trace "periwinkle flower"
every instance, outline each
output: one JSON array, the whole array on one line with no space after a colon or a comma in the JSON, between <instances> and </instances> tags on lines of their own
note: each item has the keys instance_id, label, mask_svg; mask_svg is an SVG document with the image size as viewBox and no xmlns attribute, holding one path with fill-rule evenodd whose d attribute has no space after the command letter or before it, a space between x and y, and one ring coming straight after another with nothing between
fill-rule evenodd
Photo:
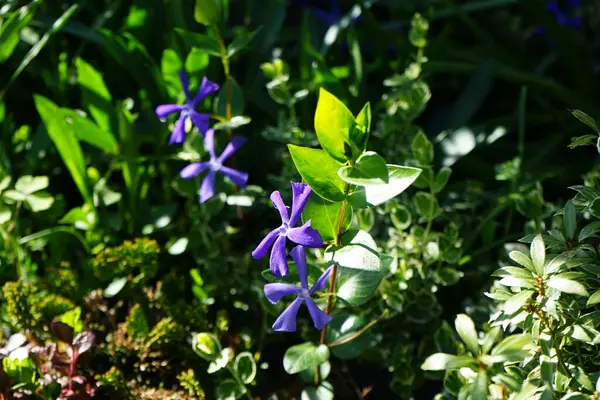
<instances>
[{"instance_id":1,"label":"periwinkle flower","mask_svg":"<svg viewBox=\"0 0 600 400\"><path fill-rule=\"evenodd\" d=\"M303 246L297 246L289 252L296 264L297 270L301 283L301 287L284 283L269 283L264 286L264 293L269 302L273 304L277 303L280 299L286 296L295 294L297 297L282 313L277 319L272 326L275 331L286 332L294 332L296 329L296 320L298 311L302 303L305 303L316 329L322 329L332 318L320 309L312 300L312 296L315 291L325 289L327 279L333 267L329 267L318 279L309 290L307 280L308 270L305 251Z\"/></svg>"},{"instance_id":2,"label":"periwinkle flower","mask_svg":"<svg viewBox=\"0 0 600 400\"><path fill-rule=\"evenodd\" d=\"M282 222L281 226L271 231L260 243L252 253L252 255L255 259L259 259L265 256L272 244L273 246L270 257L270 269L273 274L278 277L282 277L288 275L288 266L286 254L286 242L288 238L293 242L304 246L316 248L323 246L323 242L318 231L311 227L311 221L309 220L303 225L299 227L295 227L299 220L302 212L312 191L309 185L300 183L291 182L293 198L292 205L291 216L288 216L288 210L281 197L279 191L275 191L271 194L270 198L273 203L280 214Z\"/></svg>"},{"instance_id":3,"label":"periwinkle flower","mask_svg":"<svg viewBox=\"0 0 600 400\"><path fill-rule=\"evenodd\" d=\"M170 104L160 105L156 108L155 113L162 121L168 116L177 112L181 112L176 122L175 127L171 135L169 144L185 142L185 124L188 117L203 135L209 129L209 114L197 112L195 109L198 103L206 97L219 89L219 85L210 81L204 76L200 88L194 99L189 92L189 84L183 68L179 73L186 99L185 104L181 105L177 104Z\"/></svg>"},{"instance_id":4,"label":"periwinkle flower","mask_svg":"<svg viewBox=\"0 0 600 400\"><path fill-rule=\"evenodd\" d=\"M180 172L180 176L185 179L193 178L207 169L208 172L202 183L200 190L200 203L203 203L212 197L215 192L215 178L217 171L226 176L236 185L241 188L245 188L248 178L248 174L223 165L223 163L241 147L246 143L247 139L243 137L234 136L224 149L220 156L216 157L214 145L214 129L209 129L205 135L204 141L205 147L209 153L210 157L210 161L193 163L187 166Z\"/></svg>"},{"instance_id":5,"label":"periwinkle flower","mask_svg":"<svg viewBox=\"0 0 600 400\"><path fill-rule=\"evenodd\" d=\"M560 5L558 0L550 0L547 4L547 8L555 17L557 21L560 24L564 26L568 26L577 28L581 27L581 18L575 16L571 16L571 11L580 5L580 0L569 0L565 2L564 6Z\"/></svg>"}]
</instances>

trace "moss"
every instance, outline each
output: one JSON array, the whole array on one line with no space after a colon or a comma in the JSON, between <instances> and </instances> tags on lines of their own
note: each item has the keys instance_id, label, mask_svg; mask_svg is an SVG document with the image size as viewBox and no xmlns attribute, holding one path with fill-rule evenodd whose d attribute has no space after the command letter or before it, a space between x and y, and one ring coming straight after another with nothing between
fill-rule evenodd
<instances>
[{"instance_id":1,"label":"moss","mask_svg":"<svg viewBox=\"0 0 600 400\"><path fill-rule=\"evenodd\" d=\"M139 238L132 241L124 241L121 245L107 248L98 253L92 263L92 267L95 275L100 281L107 282L117 277L131 274L140 276L145 280L154 277L158 268L158 262L159 246L155 240L143 238Z\"/></svg>"}]
</instances>

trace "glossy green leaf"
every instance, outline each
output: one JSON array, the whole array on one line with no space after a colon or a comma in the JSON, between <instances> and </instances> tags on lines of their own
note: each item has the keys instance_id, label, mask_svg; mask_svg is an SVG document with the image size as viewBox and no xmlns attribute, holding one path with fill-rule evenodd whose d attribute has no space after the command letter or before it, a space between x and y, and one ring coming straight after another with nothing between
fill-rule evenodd
<instances>
[{"instance_id":1,"label":"glossy green leaf","mask_svg":"<svg viewBox=\"0 0 600 400\"><path fill-rule=\"evenodd\" d=\"M600 230L600 221L596 221L591 223L590 223L583 227L580 232L578 237L578 241L580 242L586 239L596 235Z\"/></svg>"},{"instance_id":2,"label":"glossy green leaf","mask_svg":"<svg viewBox=\"0 0 600 400\"><path fill-rule=\"evenodd\" d=\"M317 388L313 387L308 387L303 390L301 394L301 400L334 400L334 395L333 386L328 382L323 382Z\"/></svg>"},{"instance_id":3,"label":"glossy green leaf","mask_svg":"<svg viewBox=\"0 0 600 400\"><path fill-rule=\"evenodd\" d=\"M220 382L216 389L216 400L235 400L241 398L245 394L247 390L244 386L237 382L233 379L228 378Z\"/></svg>"},{"instance_id":4,"label":"glossy green leaf","mask_svg":"<svg viewBox=\"0 0 600 400\"><path fill-rule=\"evenodd\" d=\"M235 370L242 381L246 384L251 383L254 379L256 375L257 369L255 361L251 353L247 352L243 352L237 355L235 360L234 365Z\"/></svg>"},{"instance_id":5,"label":"glossy green leaf","mask_svg":"<svg viewBox=\"0 0 600 400\"><path fill-rule=\"evenodd\" d=\"M230 121L216 123L213 127L214 130L232 130L248 124L251 122L251 118L246 116L233 116Z\"/></svg>"},{"instance_id":6,"label":"glossy green leaf","mask_svg":"<svg viewBox=\"0 0 600 400\"><path fill-rule=\"evenodd\" d=\"M227 53L229 57L230 57L247 47L254 37L259 30L249 31L245 30L241 30L235 33L237 34L227 48Z\"/></svg>"},{"instance_id":7,"label":"glossy green leaf","mask_svg":"<svg viewBox=\"0 0 600 400\"><path fill-rule=\"evenodd\" d=\"M128 277L122 277L118 278L115 278L106 288L103 293L104 297L110 298L115 296L124 288L128 281Z\"/></svg>"},{"instance_id":8,"label":"glossy green leaf","mask_svg":"<svg viewBox=\"0 0 600 400\"><path fill-rule=\"evenodd\" d=\"M563 220L566 236L567 234L567 239L571 239L575 237L576 227L577 227L576 214L576 210L573 203L570 199L566 204L564 208Z\"/></svg>"},{"instance_id":9,"label":"glossy green leaf","mask_svg":"<svg viewBox=\"0 0 600 400\"><path fill-rule=\"evenodd\" d=\"M350 339L356 334L365 326L370 322L367 318L351 314L335 315L328 325L326 340L328 345ZM338 346L330 347L330 350L334 356L340 359L351 359L359 357L366 349L373 347L378 343L380 339L373 331L374 328L370 328L365 332L361 333L360 335L349 342Z\"/></svg>"},{"instance_id":10,"label":"glossy green leaf","mask_svg":"<svg viewBox=\"0 0 600 400\"><path fill-rule=\"evenodd\" d=\"M194 16L195 20L199 23L210 26L218 24L221 18L221 0L195 0Z\"/></svg>"},{"instance_id":11,"label":"glossy green leaf","mask_svg":"<svg viewBox=\"0 0 600 400\"><path fill-rule=\"evenodd\" d=\"M333 158L341 162L345 162L349 158L344 144L346 143L352 153L351 158L356 159L360 154L358 147L350 140L350 133L356 123L353 115L349 109L338 99L322 87L319 92L319 97L315 114L314 124L316 133L319 141L323 149Z\"/></svg>"},{"instance_id":12,"label":"glossy green leaf","mask_svg":"<svg viewBox=\"0 0 600 400\"><path fill-rule=\"evenodd\" d=\"M316 346L313 342L307 342L302 344L296 345L289 348L284 355L283 364L285 371L289 374L295 374L306 369L315 367L329 360L329 350L327 346L323 345Z\"/></svg>"},{"instance_id":13,"label":"glossy green leaf","mask_svg":"<svg viewBox=\"0 0 600 400\"><path fill-rule=\"evenodd\" d=\"M514 250L516 251L511 251L509 254L509 258L516 262L520 265L526 268L532 272L536 273L536 270L530 258L525 254L519 251Z\"/></svg>"},{"instance_id":14,"label":"glossy green leaf","mask_svg":"<svg viewBox=\"0 0 600 400\"><path fill-rule=\"evenodd\" d=\"M360 151L364 150L368 141L371 124L371 108L370 103L367 102L356 117L355 121L356 125L352 131L351 130L350 138L352 142L356 143Z\"/></svg>"},{"instance_id":15,"label":"glossy green leaf","mask_svg":"<svg viewBox=\"0 0 600 400\"><path fill-rule=\"evenodd\" d=\"M596 133L600 133L600 130L597 125L594 119L587 114L580 110L575 110L571 111L572 115L576 117L578 119L583 123L593 129Z\"/></svg>"},{"instance_id":16,"label":"glossy green leaf","mask_svg":"<svg viewBox=\"0 0 600 400\"><path fill-rule=\"evenodd\" d=\"M448 369L459 369L465 367L471 367L477 365L476 361L473 357L465 356L459 356L443 353L435 353L427 358L423 364L421 365L421 369L429 371L438 371Z\"/></svg>"},{"instance_id":17,"label":"glossy green leaf","mask_svg":"<svg viewBox=\"0 0 600 400\"><path fill-rule=\"evenodd\" d=\"M365 153L359 158L354 166L344 166L339 169L338 174L343 181L352 184L366 186L372 183L377 184L382 182L387 183L389 182L389 178L387 166L385 160L380 156L374 152L369 151Z\"/></svg>"},{"instance_id":18,"label":"glossy green leaf","mask_svg":"<svg viewBox=\"0 0 600 400\"><path fill-rule=\"evenodd\" d=\"M295 166L305 182L308 183L315 193L327 200L337 202L344 200L345 197L344 192L346 186L345 182L341 180L337 173L341 164L329 156L325 151L287 144Z\"/></svg>"},{"instance_id":19,"label":"glossy green leaf","mask_svg":"<svg viewBox=\"0 0 600 400\"><path fill-rule=\"evenodd\" d=\"M82 151L71 125L66 123L59 109L53 102L42 96L36 95L34 98L37 109L47 130L50 137L56 146L61 157L77 186L85 201L90 204L93 204L91 192L87 180L87 175Z\"/></svg>"},{"instance_id":20,"label":"glossy green leaf","mask_svg":"<svg viewBox=\"0 0 600 400\"><path fill-rule=\"evenodd\" d=\"M496 356L498 362L511 361L518 361L524 359L528 353L526 346L533 344L533 337L528 334L519 334L506 337L495 346L491 353L492 356Z\"/></svg>"},{"instance_id":21,"label":"glossy green leaf","mask_svg":"<svg viewBox=\"0 0 600 400\"><path fill-rule=\"evenodd\" d=\"M458 334L465 344L470 351L476 355L480 355L480 347L478 341L478 336L473 322L470 317L465 314L459 314L455 320L455 328Z\"/></svg>"},{"instance_id":22,"label":"glossy green leaf","mask_svg":"<svg viewBox=\"0 0 600 400\"><path fill-rule=\"evenodd\" d=\"M440 208L438 202L435 196L430 193L424 192L417 192L413 198L414 203L418 213L426 222L432 220L440 214Z\"/></svg>"},{"instance_id":23,"label":"glossy green leaf","mask_svg":"<svg viewBox=\"0 0 600 400\"><path fill-rule=\"evenodd\" d=\"M78 82L81 88L82 96L82 102L89 111L91 115L100 129L107 133L113 132L112 123L116 121L116 117L111 95L106 86L103 79L102 74L81 58L77 58L75 62L77 69L77 74ZM116 142L113 146L116 147ZM114 141L114 137L111 139Z\"/></svg>"},{"instance_id":24,"label":"glossy green leaf","mask_svg":"<svg viewBox=\"0 0 600 400\"><path fill-rule=\"evenodd\" d=\"M437 175L436 176L435 180L431 186L433 193L438 193L442 191L444 189L448 182L452 171L450 168L444 167L439 170Z\"/></svg>"},{"instance_id":25,"label":"glossy green leaf","mask_svg":"<svg viewBox=\"0 0 600 400\"><path fill-rule=\"evenodd\" d=\"M538 234L534 239L531 244L530 253L534 268L538 275L542 275L543 273L545 261L546 252L545 251L545 245L541 234Z\"/></svg>"},{"instance_id":26,"label":"glossy green leaf","mask_svg":"<svg viewBox=\"0 0 600 400\"><path fill-rule=\"evenodd\" d=\"M488 386L488 382L487 373L485 369L480 369L474 382L470 399L473 400L486 400L487 398Z\"/></svg>"},{"instance_id":27,"label":"glossy green leaf","mask_svg":"<svg viewBox=\"0 0 600 400\"><path fill-rule=\"evenodd\" d=\"M584 285L576 281L562 277L561 275L557 275L550 278L547 283L548 286L556 289L562 292L572 294L588 297L589 295Z\"/></svg>"},{"instance_id":28,"label":"glossy green leaf","mask_svg":"<svg viewBox=\"0 0 600 400\"><path fill-rule=\"evenodd\" d=\"M520 310L531 297L535 292L531 290L524 290L514 295L508 300L504 303L504 311L507 315L511 315Z\"/></svg>"},{"instance_id":29,"label":"glossy green leaf","mask_svg":"<svg viewBox=\"0 0 600 400\"><path fill-rule=\"evenodd\" d=\"M591 306L600 303L600 290L598 290L592 294L589 298L587 302L587 306Z\"/></svg>"},{"instance_id":30,"label":"glossy green leaf","mask_svg":"<svg viewBox=\"0 0 600 400\"><path fill-rule=\"evenodd\" d=\"M382 262L375 242L369 233L364 231L350 230L341 237L341 246L338 247L332 246L325 251L325 259L329 262L333 261L339 266L346 268L377 272L381 270Z\"/></svg>"},{"instance_id":31,"label":"glossy green leaf","mask_svg":"<svg viewBox=\"0 0 600 400\"><path fill-rule=\"evenodd\" d=\"M319 232L323 241L334 241L338 231L338 226L342 207L344 207L344 217L340 231L342 234L347 231L351 224L352 220L353 210L350 204L343 205L343 203L334 203L326 200L318 196L310 196L310 197L302 213L303 221L311 220L311 226Z\"/></svg>"},{"instance_id":32,"label":"glossy green leaf","mask_svg":"<svg viewBox=\"0 0 600 400\"><path fill-rule=\"evenodd\" d=\"M421 165L428 165L432 164L434 156L433 145L424 133L420 132L413 140L411 146L413 155Z\"/></svg>"},{"instance_id":33,"label":"glossy green leaf","mask_svg":"<svg viewBox=\"0 0 600 400\"><path fill-rule=\"evenodd\" d=\"M13 52L21 40L20 35L21 32L27 25L33 17L37 8L40 3L32 2L28 5L20 8L12 12L0 25L0 63L4 62Z\"/></svg>"},{"instance_id":34,"label":"glossy green leaf","mask_svg":"<svg viewBox=\"0 0 600 400\"><path fill-rule=\"evenodd\" d=\"M364 186L365 198L366 202L374 206L379 205L405 191L417 178L421 172L421 170L417 168L407 167L389 164L387 165L389 178L389 183L376 183L372 182Z\"/></svg>"},{"instance_id":35,"label":"glossy green leaf","mask_svg":"<svg viewBox=\"0 0 600 400\"><path fill-rule=\"evenodd\" d=\"M231 117L242 116L244 112L245 102L244 94L242 89L234 78L230 76L222 85L214 104L215 112L222 117L227 118L227 104L231 104Z\"/></svg>"},{"instance_id":36,"label":"glossy green leaf","mask_svg":"<svg viewBox=\"0 0 600 400\"><path fill-rule=\"evenodd\" d=\"M351 268L338 267L338 271L336 284L337 288L336 295L345 302L352 306L358 306L363 304L370 300L377 291L384 276L383 271L370 271Z\"/></svg>"}]
</instances>

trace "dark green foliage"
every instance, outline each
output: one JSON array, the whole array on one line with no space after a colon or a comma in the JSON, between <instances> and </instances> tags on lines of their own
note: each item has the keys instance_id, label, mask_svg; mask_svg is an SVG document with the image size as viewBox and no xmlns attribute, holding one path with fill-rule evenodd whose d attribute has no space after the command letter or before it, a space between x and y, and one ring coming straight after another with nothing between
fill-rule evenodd
<instances>
[{"instance_id":1,"label":"dark green foliage","mask_svg":"<svg viewBox=\"0 0 600 400\"><path fill-rule=\"evenodd\" d=\"M97 278L103 282L107 282L116 277L128 276L129 275L137 276L144 280L150 279L156 274L159 249L157 242L155 240L138 238L133 241L126 240L119 246L105 248L99 253L96 256L92 262L92 267Z\"/></svg>"}]
</instances>

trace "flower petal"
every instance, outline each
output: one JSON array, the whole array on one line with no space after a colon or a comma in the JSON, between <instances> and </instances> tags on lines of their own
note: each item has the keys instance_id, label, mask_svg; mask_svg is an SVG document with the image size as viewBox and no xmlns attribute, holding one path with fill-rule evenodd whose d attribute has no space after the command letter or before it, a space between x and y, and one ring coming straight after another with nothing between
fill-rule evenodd
<instances>
[{"instance_id":1,"label":"flower petal","mask_svg":"<svg viewBox=\"0 0 600 400\"><path fill-rule=\"evenodd\" d=\"M281 235L276 240L270 255L270 267L271 271L276 277L280 278L288 275L288 267L286 253L286 236Z\"/></svg>"},{"instance_id":2,"label":"flower petal","mask_svg":"<svg viewBox=\"0 0 600 400\"><path fill-rule=\"evenodd\" d=\"M252 253L252 257L255 259L260 259L265 256L267 252L280 233L278 229L275 229L268 233L266 237L263 239Z\"/></svg>"},{"instance_id":3,"label":"flower petal","mask_svg":"<svg viewBox=\"0 0 600 400\"><path fill-rule=\"evenodd\" d=\"M305 303L308 309L314 325L316 329L321 329L325 327L325 325L331 321L332 317L328 315L317 306L311 298L306 298Z\"/></svg>"},{"instance_id":4,"label":"flower petal","mask_svg":"<svg viewBox=\"0 0 600 400\"><path fill-rule=\"evenodd\" d=\"M323 246L323 242L318 231L310 226L311 221L310 220L300 227L292 228L287 231L287 237L291 240L296 243L307 247L316 248Z\"/></svg>"},{"instance_id":5,"label":"flower petal","mask_svg":"<svg viewBox=\"0 0 600 400\"><path fill-rule=\"evenodd\" d=\"M273 203L275 207L279 212L282 220L282 222L289 222L288 212L287 211L287 207L283 201L281 197L281 195L279 191L275 191L271 194L270 198Z\"/></svg>"},{"instance_id":6,"label":"flower petal","mask_svg":"<svg viewBox=\"0 0 600 400\"><path fill-rule=\"evenodd\" d=\"M205 135L209 128L209 114L201 113L194 111L193 110L190 114L193 124L197 127L201 134Z\"/></svg>"},{"instance_id":7,"label":"flower petal","mask_svg":"<svg viewBox=\"0 0 600 400\"><path fill-rule=\"evenodd\" d=\"M239 171L225 166L221 166L220 171L226 176L234 182L234 184L240 188L245 188L248 178L248 174L245 172Z\"/></svg>"},{"instance_id":8,"label":"flower petal","mask_svg":"<svg viewBox=\"0 0 600 400\"><path fill-rule=\"evenodd\" d=\"M312 191L309 185L301 183L291 182L292 190L293 193L292 210L290 221L290 226L295 226L299 219L305 205Z\"/></svg>"},{"instance_id":9,"label":"flower petal","mask_svg":"<svg viewBox=\"0 0 600 400\"><path fill-rule=\"evenodd\" d=\"M190 164L181 170L180 175L182 178L187 179L193 178L208 168L210 164L207 162L198 162Z\"/></svg>"},{"instance_id":10,"label":"flower petal","mask_svg":"<svg viewBox=\"0 0 600 400\"><path fill-rule=\"evenodd\" d=\"M294 294L300 294L301 289L294 285L283 283L269 283L264 286L264 293L267 300L273 304L277 303L282 297Z\"/></svg>"},{"instance_id":11,"label":"flower petal","mask_svg":"<svg viewBox=\"0 0 600 400\"><path fill-rule=\"evenodd\" d=\"M306 254L303 246L300 245L293 248L290 252L290 254L296 265L297 270L299 278L300 279L302 288L308 289L307 277L308 273L308 269L306 259Z\"/></svg>"},{"instance_id":12,"label":"flower petal","mask_svg":"<svg viewBox=\"0 0 600 400\"><path fill-rule=\"evenodd\" d=\"M315 291L320 290L325 290L326 286L326 282L334 266L330 266L318 279L308 292L312 295Z\"/></svg>"},{"instance_id":13,"label":"flower petal","mask_svg":"<svg viewBox=\"0 0 600 400\"><path fill-rule=\"evenodd\" d=\"M184 68L179 71L179 75L182 86L183 89L186 97L186 101L190 101L191 100L191 96L189 92L189 82L185 73L185 72Z\"/></svg>"},{"instance_id":14,"label":"flower petal","mask_svg":"<svg viewBox=\"0 0 600 400\"><path fill-rule=\"evenodd\" d=\"M183 105L173 104L166 104L164 105L159 105L155 110L156 115L162 120L163 120L168 116L174 113L182 111L184 107Z\"/></svg>"},{"instance_id":15,"label":"flower petal","mask_svg":"<svg viewBox=\"0 0 600 400\"><path fill-rule=\"evenodd\" d=\"M208 173L202 183L200 190L200 203L203 203L209 199L214 195L215 191L215 172L210 169Z\"/></svg>"},{"instance_id":16,"label":"flower petal","mask_svg":"<svg viewBox=\"0 0 600 400\"><path fill-rule=\"evenodd\" d=\"M201 86L192 103L194 107L203 99L207 96L219 89L219 85L209 80L204 76L202 81Z\"/></svg>"},{"instance_id":17,"label":"flower petal","mask_svg":"<svg viewBox=\"0 0 600 400\"><path fill-rule=\"evenodd\" d=\"M303 301L301 298L297 298L287 307L277 319L272 326L273 330L280 332L296 332L296 321L297 315L299 308Z\"/></svg>"},{"instance_id":18,"label":"flower petal","mask_svg":"<svg viewBox=\"0 0 600 400\"><path fill-rule=\"evenodd\" d=\"M169 145L170 144L179 143L183 143L185 140L185 126L186 116L182 115L181 114L178 120L177 120L173 131L170 137Z\"/></svg>"},{"instance_id":19,"label":"flower petal","mask_svg":"<svg viewBox=\"0 0 600 400\"><path fill-rule=\"evenodd\" d=\"M247 142L247 138L238 136L234 136L231 141L225 148L221 155L218 158L218 160L221 164Z\"/></svg>"},{"instance_id":20,"label":"flower petal","mask_svg":"<svg viewBox=\"0 0 600 400\"><path fill-rule=\"evenodd\" d=\"M204 139L204 144L205 148L209 153L211 160L216 158L214 146L214 130L212 129L208 129L205 134Z\"/></svg>"}]
</instances>

